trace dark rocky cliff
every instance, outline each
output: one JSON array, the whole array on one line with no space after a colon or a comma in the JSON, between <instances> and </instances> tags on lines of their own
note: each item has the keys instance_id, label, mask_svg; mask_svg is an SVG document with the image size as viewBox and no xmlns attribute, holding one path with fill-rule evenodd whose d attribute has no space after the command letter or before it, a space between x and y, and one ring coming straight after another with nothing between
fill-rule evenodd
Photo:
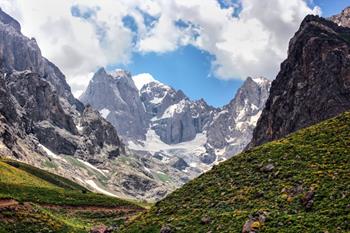
<instances>
[{"instance_id":1,"label":"dark rocky cliff","mask_svg":"<svg viewBox=\"0 0 350 233\"><path fill-rule=\"evenodd\" d=\"M272 84L269 97L264 110L253 133L253 138L249 146L250 148L272 140L278 139L297 130L314 124L350 109L350 28L340 27L335 23L316 16L307 16L302 23L300 28L290 42L289 48L288 57L281 65L281 70Z\"/></svg>"}]
</instances>

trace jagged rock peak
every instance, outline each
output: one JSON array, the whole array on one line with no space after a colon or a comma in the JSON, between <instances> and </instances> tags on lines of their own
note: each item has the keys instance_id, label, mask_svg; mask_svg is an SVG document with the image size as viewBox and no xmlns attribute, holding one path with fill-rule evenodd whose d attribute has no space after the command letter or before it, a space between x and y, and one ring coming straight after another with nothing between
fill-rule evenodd
<instances>
[{"instance_id":1,"label":"jagged rock peak","mask_svg":"<svg viewBox=\"0 0 350 233\"><path fill-rule=\"evenodd\" d=\"M350 6L346 8L341 12L342 13L333 16L329 18L330 20L334 22L340 26L346 27L350 27Z\"/></svg>"},{"instance_id":2,"label":"jagged rock peak","mask_svg":"<svg viewBox=\"0 0 350 233\"><path fill-rule=\"evenodd\" d=\"M291 41L289 46L288 57L281 65L281 70L272 84L269 97L263 112L254 131L252 140L249 147L253 147L269 141L278 139L300 129L337 115L350 109L350 28L345 27L341 27L330 21L317 16L307 16L302 23L300 28Z\"/></svg>"},{"instance_id":3,"label":"jagged rock peak","mask_svg":"<svg viewBox=\"0 0 350 233\"><path fill-rule=\"evenodd\" d=\"M104 67L101 67L101 69L100 67L94 75L96 76L107 75L107 73Z\"/></svg>"},{"instance_id":4,"label":"jagged rock peak","mask_svg":"<svg viewBox=\"0 0 350 233\"><path fill-rule=\"evenodd\" d=\"M131 79L131 73L125 70L120 69L116 69L116 70L111 72L107 72L104 67L100 67L96 72L93 77L94 78L106 77L118 79L120 78L124 78Z\"/></svg>"},{"instance_id":5,"label":"jagged rock peak","mask_svg":"<svg viewBox=\"0 0 350 233\"><path fill-rule=\"evenodd\" d=\"M131 80L131 73L125 70L119 69L114 70L116 71L111 72L111 76L115 78L122 78L120 77L126 78L130 78Z\"/></svg>"},{"instance_id":6,"label":"jagged rock peak","mask_svg":"<svg viewBox=\"0 0 350 233\"><path fill-rule=\"evenodd\" d=\"M6 13L0 8L0 22L2 22L4 24L8 25L12 27L17 31L19 32L21 31L21 27L19 22L14 19Z\"/></svg>"},{"instance_id":7,"label":"jagged rock peak","mask_svg":"<svg viewBox=\"0 0 350 233\"><path fill-rule=\"evenodd\" d=\"M147 116L145 112L139 96L139 91L135 85L129 72L122 70L117 70L108 74L104 68L100 68L95 74L89 84L86 90L79 99L85 104L89 104L96 110L100 111L103 117L110 121L115 127L120 135L129 138L144 138L146 131L145 123Z\"/></svg>"}]
</instances>

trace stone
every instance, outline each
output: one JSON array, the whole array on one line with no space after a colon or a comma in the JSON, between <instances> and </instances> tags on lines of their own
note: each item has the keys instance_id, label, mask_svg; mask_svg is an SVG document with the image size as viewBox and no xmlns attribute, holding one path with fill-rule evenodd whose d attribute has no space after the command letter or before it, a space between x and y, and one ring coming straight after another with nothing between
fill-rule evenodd
<instances>
[{"instance_id":1,"label":"stone","mask_svg":"<svg viewBox=\"0 0 350 233\"><path fill-rule=\"evenodd\" d=\"M201 224L206 225L210 223L211 222L211 218L206 216L204 217L202 217L201 220Z\"/></svg>"},{"instance_id":2,"label":"stone","mask_svg":"<svg viewBox=\"0 0 350 233\"><path fill-rule=\"evenodd\" d=\"M166 225L162 226L162 227L160 231L160 233L173 233L173 232L170 226L169 225Z\"/></svg>"},{"instance_id":3,"label":"stone","mask_svg":"<svg viewBox=\"0 0 350 233\"><path fill-rule=\"evenodd\" d=\"M272 164L268 164L264 166L260 169L262 172L267 172L265 173L272 172L275 168L276 167Z\"/></svg>"},{"instance_id":4,"label":"stone","mask_svg":"<svg viewBox=\"0 0 350 233\"><path fill-rule=\"evenodd\" d=\"M312 208L313 204L313 199L315 195L315 191L312 189L311 190L304 194L305 195L301 198L301 202L303 206L304 206L306 210L310 210Z\"/></svg>"}]
</instances>

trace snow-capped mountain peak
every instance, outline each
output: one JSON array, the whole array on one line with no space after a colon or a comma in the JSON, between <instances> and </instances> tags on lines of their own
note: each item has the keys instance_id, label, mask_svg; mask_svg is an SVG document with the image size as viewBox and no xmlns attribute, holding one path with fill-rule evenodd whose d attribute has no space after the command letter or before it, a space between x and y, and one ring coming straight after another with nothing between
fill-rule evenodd
<instances>
[{"instance_id":1,"label":"snow-capped mountain peak","mask_svg":"<svg viewBox=\"0 0 350 233\"><path fill-rule=\"evenodd\" d=\"M133 81L134 81L135 85L139 91L147 84L152 83L161 83L155 79L154 78L151 74L147 73L142 73L137 75L136 75L132 77Z\"/></svg>"},{"instance_id":2,"label":"snow-capped mountain peak","mask_svg":"<svg viewBox=\"0 0 350 233\"><path fill-rule=\"evenodd\" d=\"M253 130L264 106L270 85L270 80L263 78L248 78L237 92L235 98L228 104L220 109L210 106L202 99L195 101L189 99L184 93L158 81L146 72L132 77L128 72L120 70L111 75L100 69L95 76L99 77L99 81L91 82L82 101L85 103L89 103L114 125L123 139L134 152L143 156L148 153L152 162L159 163L169 171L174 178L183 178L190 179L208 169L213 165L230 157L241 151L251 139Z\"/></svg>"}]
</instances>

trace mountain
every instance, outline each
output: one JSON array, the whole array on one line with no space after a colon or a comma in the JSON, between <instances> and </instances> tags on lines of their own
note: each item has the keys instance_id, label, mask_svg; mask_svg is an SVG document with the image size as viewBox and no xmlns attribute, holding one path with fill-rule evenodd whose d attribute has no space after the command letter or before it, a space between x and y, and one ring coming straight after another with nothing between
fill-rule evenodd
<instances>
[{"instance_id":1,"label":"mountain","mask_svg":"<svg viewBox=\"0 0 350 233\"><path fill-rule=\"evenodd\" d=\"M0 77L4 94L2 103L12 103L12 107L7 104L1 105L0 113L3 117L3 122L17 124L16 131L21 131L20 135L12 134L5 130L4 134L10 134L2 137L5 144L9 144L7 138L12 137L11 142L16 144L16 137L33 139L33 135L39 142L33 142L30 149L35 152L39 152L36 147L39 143L55 153L61 153L74 156L88 160L97 160L104 154L109 156L113 154L117 155L125 149L112 126L100 116L93 116L92 110L84 107L82 103L74 98L64 76L56 66L41 56L41 52L34 39L29 39L21 34L19 23L0 10L0 33L1 37L0 46L1 73ZM30 157L26 152L20 149L18 144L18 150L8 150L15 153L15 157L24 159ZM101 128L95 128L96 123ZM19 118L10 118L16 116Z\"/></svg>"},{"instance_id":2,"label":"mountain","mask_svg":"<svg viewBox=\"0 0 350 233\"><path fill-rule=\"evenodd\" d=\"M160 176L152 176L143 169L143 160L132 155L121 141L115 128L96 111L89 106L85 106L78 100L74 98L62 72L52 63L43 57L35 39L29 39L21 33L19 23L4 12L0 11L0 73L0 157L16 159L71 179L89 189L112 196L119 196L125 198L135 198L151 200L164 196L168 190L173 190L162 181ZM134 83L122 80L119 84L126 88Z\"/></svg>"},{"instance_id":3,"label":"mountain","mask_svg":"<svg viewBox=\"0 0 350 233\"><path fill-rule=\"evenodd\" d=\"M106 119L114 125L120 135L124 136L126 138L138 138L143 139L142 135L145 135L146 122L147 118L144 108L140 100L138 91L129 73L122 71L118 71L112 74L107 74L105 70L102 67L93 77L86 90L80 98L83 103L88 103L101 113Z\"/></svg>"},{"instance_id":4,"label":"mountain","mask_svg":"<svg viewBox=\"0 0 350 233\"><path fill-rule=\"evenodd\" d=\"M328 19L334 22L340 26L346 27L350 27L350 7L346 7L341 13L337 15L334 15Z\"/></svg>"},{"instance_id":5,"label":"mountain","mask_svg":"<svg viewBox=\"0 0 350 233\"><path fill-rule=\"evenodd\" d=\"M253 130L254 129L267 100L271 83L272 82L264 78L254 78L248 77L236 94L235 98L227 105L222 108L215 116L208 129L208 137L207 150L212 151L218 156L223 156L223 158L228 158L242 151L246 145L250 142ZM220 152L215 152L215 150Z\"/></svg>"},{"instance_id":6,"label":"mountain","mask_svg":"<svg viewBox=\"0 0 350 233\"><path fill-rule=\"evenodd\" d=\"M94 229L103 224L103 228L108 228L110 231L114 229L128 218L142 211L143 208L133 203L104 195L93 193L81 186L71 181L64 178L20 162L9 160L0 160L0 232L71 232L90 232L90 229Z\"/></svg>"},{"instance_id":7,"label":"mountain","mask_svg":"<svg viewBox=\"0 0 350 233\"><path fill-rule=\"evenodd\" d=\"M240 154L216 166L210 171L191 181L159 202L149 211L130 221L122 228L121 232L267 232L349 232L349 193L348 188L350 184L347 172L350 168L350 113L348 112L314 126L300 130L283 139L265 144Z\"/></svg>"},{"instance_id":8,"label":"mountain","mask_svg":"<svg viewBox=\"0 0 350 233\"><path fill-rule=\"evenodd\" d=\"M216 163L231 157L241 151L251 139L253 129L267 98L270 85L270 81L264 78L247 79L237 93L235 98L227 105L222 108L215 108L207 104L203 99L194 101L190 100L181 90L177 90L156 80L150 74L144 74L132 77L130 73L121 70L108 74L102 67L94 76L87 89L80 98L83 103L90 105L114 125L122 139L133 153L144 160L147 154L147 170L156 171L160 170L173 179L167 181L177 187L199 175L210 168ZM123 83L128 83L127 89Z\"/></svg>"},{"instance_id":9,"label":"mountain","mask_svg":"<svg viewBox=\"0 0 350 233\"><path fill-rule=\"evenodd\" d=\"M254 131L253 138L249 146L250 148L287 135L297 130L308 126L337 115L340 113L350 109L350 55L350 28L341 27L332 22L317 16L307 16L302 23L300 28L290 42L289 47L288 58L281 64L281 70L276 78L272 83L270 94L265 107Z\"/></svg>"}]
</instances>

